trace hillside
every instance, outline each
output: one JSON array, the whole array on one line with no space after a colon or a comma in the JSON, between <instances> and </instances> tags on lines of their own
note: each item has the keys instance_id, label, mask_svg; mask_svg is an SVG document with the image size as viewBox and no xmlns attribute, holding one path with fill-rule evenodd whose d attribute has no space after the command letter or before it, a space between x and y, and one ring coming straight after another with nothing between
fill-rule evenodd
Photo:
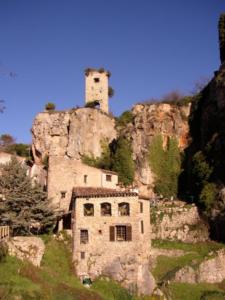
<instances>
[{"instance_id":1,"label":"hillside","mask_svg":"<svg viewBox=\"0 0 225 300\"><path fill-rule=\"evenodd\" d=\"M127 291L119 286L118 284L112 281L100 279L96 281L90 289L84 287L74 273L72 265L71 244L71 240L65 235L61 235L59 236L42 236L46 245L46 250L40 268L34 266L27 261L21 261L14 257L7 256L5 260L0 262L0 300L14 300L18 299L25 300L31 299L36 300L60 300L62 299L73 300L147 300L152 298L150 297L143 299L129 295Z\"/></svg>"}]
</instances>

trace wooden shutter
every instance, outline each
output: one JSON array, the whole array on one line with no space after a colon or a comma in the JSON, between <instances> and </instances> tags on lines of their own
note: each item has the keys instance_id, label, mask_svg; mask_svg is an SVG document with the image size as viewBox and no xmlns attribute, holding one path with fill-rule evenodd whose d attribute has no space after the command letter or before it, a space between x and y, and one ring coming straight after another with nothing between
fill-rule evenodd
<instances>
[{"instance_id":1,"label":"wooden shutter","mask_svg":"<svg viewBox=\"0 0 225 300\"><path fill-rule=\"evenodd\" d=\"M115 241L115 227L114 226L110 226L109 229L109 233L110 241Z\"/></svg>"},{"instance_id":2,"label":"wooden shutter","mask_svg":"<svg viewBox=\"0 0 225 300\"><path fill-rule=\"evenodd\" d=\"M126 240L128 241L132 241L132 227L130 226L126 226Z\"/></svg>"}]
</instances>

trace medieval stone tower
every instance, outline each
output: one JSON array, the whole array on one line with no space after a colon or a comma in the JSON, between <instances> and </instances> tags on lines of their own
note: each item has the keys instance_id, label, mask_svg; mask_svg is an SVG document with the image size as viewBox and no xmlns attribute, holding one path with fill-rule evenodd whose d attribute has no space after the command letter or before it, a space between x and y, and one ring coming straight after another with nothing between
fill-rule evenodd
<instances>
[{"instance_id":1,"label":"medieval stone tower","mask_svg":"<svg viewBox=\"0 0 225 300\"><path fill-rule=\"evenodd\" d=\"M108 95L108 88L109 90L108 83L108 79L110 75L109 72L108 72L103 69L95 70L97 69L87 69L85 72L85 103L95 102L99 104L101 110L107 113L109 112L108 101L109 96Z\"/></svg>"}]
</instances>

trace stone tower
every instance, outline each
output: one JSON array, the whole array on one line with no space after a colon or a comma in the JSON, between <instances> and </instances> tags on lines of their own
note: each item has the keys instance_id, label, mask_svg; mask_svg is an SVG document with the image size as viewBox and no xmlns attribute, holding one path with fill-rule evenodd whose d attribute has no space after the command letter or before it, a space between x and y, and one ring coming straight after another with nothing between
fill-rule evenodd
<instances>
[{"instance_id":1,"label":"stone tower","mask_svg":"<svg viewBox=\"0 0 225 300\"><path fill-rule=\"evenodd\" d=\"M90 102L95 102L100 105L100 109L105 112L107 113L109 112L108 101L109 96L108 95L108 79L110 75L111 74L103 69L95 70L97 69L87 69L85 72L85 102L86 104Z\"/></svg>"}]
</instances>

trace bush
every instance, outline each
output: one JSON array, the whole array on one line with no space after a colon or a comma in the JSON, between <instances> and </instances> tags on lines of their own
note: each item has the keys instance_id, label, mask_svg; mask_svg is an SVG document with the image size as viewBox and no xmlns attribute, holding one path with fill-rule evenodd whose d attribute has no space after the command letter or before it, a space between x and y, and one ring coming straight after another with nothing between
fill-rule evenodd
<instances>
[{"instance_id":1,"label":"bush","mask_svg":"<svg viewBox=\"0 0 225 300\"><path fill-rule=\"evenodd\" d=\"M0 263L4 261L8 253L8 247L6 243L4 242L0 242Z\"/></svg>"},{"instance_id":2,"label":"bush","mask_svg":"<svg viewBox=\"0 0 225 300\"><path fill-rule=\"evenodd\" d=\"M199 198L201 204L202 203L204 206L206 211L210 211L214 203L216 197L217 191L216 185L213 183L206 183L202 190Z\"/></svg>"},{"instance_id":3,"label":"bush","mask_svg":"<svg viewBox=\"0 0 225 300\"><path fill-rule=\"evenodd\" d=\"M114 96L115 93L113 88L110 86L108 88L108 95L110 98Z\"/></svg>"},{"instance_id":4,"label":"bush","mask_svg":"<svg viewBox=\"0 0 225 300\"><path fill-rule=\"evenodd\" d=\"M127 124L132 122L133 120L133 115L131 111L124 111L116 120L116 125L118 126L125 127Z\"/></svg>"},{"instance_id":5,"label":"bush","mask_svg":"<svg viewBox=\"0 0 225 300\"><path fill-rule=\"evenodd\" d=\"M45 105L45 109L48 111L54 111L55 109L55 104L50 102Z\"/></svg>"},{"instance_id":6,"label":"bush","mask_svg":"<svg viewBox=\"0 0 225 300\"><path fill-rule=\"evenodd\" d=\"M94 108L99 105L99 101L95 100L96 101L91 101L86 103L85 106L87 108Z\"/></svg>"}]
</instances>

